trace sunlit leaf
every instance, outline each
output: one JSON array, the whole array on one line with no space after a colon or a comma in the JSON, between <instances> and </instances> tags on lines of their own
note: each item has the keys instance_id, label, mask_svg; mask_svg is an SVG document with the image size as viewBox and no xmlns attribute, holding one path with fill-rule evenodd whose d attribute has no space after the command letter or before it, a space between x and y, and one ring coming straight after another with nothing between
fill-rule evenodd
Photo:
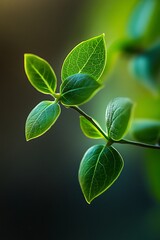
<instances>
[{"instance_id":1,"label":"sunlit leaf","mask_svg":"<svg viewBox=\"0 0 160 240\"><path fill-rule=\"evenodd\" d=\"M136 119L138 120L134 120L131 127L131 132L134 138L139 141L142 142L154 144L158 143L160 140L160 121L156 120L146 119Z\"/></svg>"},{"instance_id":2,"label":"sunlit leaf","mask_svg":"<svg viewBox=\"0 0 160 240\"><path fill-rule=\"evenodd\" d=\"M104 137L91 122L84 117L82 116L80 116L80 125L81 129L85 136L90 137L88 138L99 139ZM97 122L96 121L96 125L98 125L99 127L100 129L100 127ZM94 119L93 121L95 121Z\"/></svg>"},{"instance_id":3,"label":"sunlit leaf","mask_svg":"<svg viewBox=\"0 0 160 240\"><path fill-rule=\"evenodd\" d=\"M50 129L57 119L60 113L60 107L56 102L50 101L42 101L31 111L26 121L25 132L27 141L40 136Z\"/></svg>"},{"instance_id":4,"label":"sunlit leaf","mask_svg":"<svg viewBox=\"0 0 160 240\"><path fill-rule=\"evenodd\" d=\"M53 70L49 64L43 59L35 55L31 54L25 54L24 57L24 65L26 74L31 84L39 91L45 94L52 94L54 93L56 89L57 81L56 76Z\"/></svg>"},{"instance_id":5,"label":"sunlit leaf","mask_svg":"<svg viewBox=\"0 0 160 240\"><path fill-rule=\"evenodd\" d=\"M103 145L96 145L88 149L83 158L80 165L79 172L79 180L81 188L85 198L88 203L91 203L92 200L97 197L109 188L114 182L117 179L121 172L124 164L122 158L118 152L112 147L107 147Z\"/></svg>"},{"instance_id":6,"label":"sunlit leaf","mask_svg":"<svg viewBox=\"0 0 160 240\"><path fill-rule=\"evenodd\" d=\"M131 118L133 107L133 103L130 99L126 98L119 97L114 99L113 99L108 105L106 109L106 113L105 117L108 134L108 137L112 139L113 140L119 140L123 137L126 132L128 128L129 123Z\"/></svg>"},{"instance_id":7,"label":"sunlit leaf","mask_svg":"<svg viewBox=\"0 0 160 240\"><path fill-rule=\"evenodd\" d=\"M96 80L98 80L102 74L105 67L106 61L106 50L105 45L104 34L103 33L102 35L92 38L86 41L84 41L77 45L68 55L64 61L61 74L62 76L62 80L66 79L70 76L74 74L81 73L87 74L89 75Z\"/></svg>"},{"instance_id":8,"label":"sunlit leaf","mask_svg":"<svg viewBox=\"0 0 160 240\"><path fill-rule=\"evenodd\" d=\"M62 103L69 106L74 105L79 105L86 102L87 101L92 97L93 97L95 93L99 90L101 85L90 76L86 74L78 73L80 74L76 74L69 77L62 83L60 90L61 97L60 99Z\"/></svg>"}]
</instances>

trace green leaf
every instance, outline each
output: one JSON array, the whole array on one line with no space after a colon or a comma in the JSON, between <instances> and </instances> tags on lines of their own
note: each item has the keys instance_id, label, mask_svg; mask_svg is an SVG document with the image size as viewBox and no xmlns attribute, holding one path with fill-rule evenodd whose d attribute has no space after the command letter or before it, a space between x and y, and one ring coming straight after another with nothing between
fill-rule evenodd
<instances>
[{"instance_id":1,"label":"green leaf","mask_svg":"<svg viewBox=\"0 0 160 240\"><path fill-rule=\"evenodd\" d=\"M108 105L106 109L106 114L105 116L107 129L108 133L108 137L113 140L117 141L121 139L126 132L130 121L133 108L133 103L130 99L126 98L119 97L112 100Z\"/></svg>"},{"instance_id":2,"label":"green leaf","mask_svg":"<svg viewBox=\"0 0 160 240\"><path fill-rule=\"evenodd\" d=\"M45 94L54 94L54 93L56 89L57 81L56 76L51 66L43 59L35 55L31 54L25 54L24 57L24 65L26 74L31 84L39 91Z\"/></svg>"},{"instance_id":3,"label":"green leaf","mask_svg":"<svg viewBox=\"0 0 160 240\"><path fill-rule=\"evenodd\" d=\"M131 128L131 132L134 138L139 141L142 142L153 144L160 143L160 121L156 120L146 119L138 119L133 121Z\"/></svg>"},{"instance_id":4,"label":"green leaf","mask_svg":"<svg viewBox=\"0 0 160 240\"><path fill-rule=\"evenodd\" d=\"M64 61L61 74L62 76L62 80L64 80L70 76L74 74L80 73L84 73L89 75L95 79L96 80L98 80L102 74L104 70L106 63L106 50L105 43L104 34L101 35L82 42L73 49L68 55Z\"/></svg>"},{"instance_id":5,"label":"green leaf","mask_svg":"<svg viewBox=\"0 0 160 240\"><path fill-rule=\"evenodd\" d=\"M91 122L84 117L82 116L80 116L80 125L81 129L85 136L89 137L90 138L97 139L104 138L104 137ZM100 129L100 127L96 121L94 120L93 120L99 127Z\"/></svg>"},{"instance_id":6,"label":"green leaf","mask_svg":"<svg viewBox=\"0 0 160 240\"><path fill-rule=\"evenodd\" d=\"M90 76L86 74L82 74L78 73L80 74L76 74L69 77L62 83L60 90L61 97L60 98L61 102L65 105L71 106L72 105L79 105L87 101L92 97L94 96L97 91L98 90L99 90L101 85Z\"/></svg>"},{"instance_id":7,"label":"green leaf","mask_svg":"<svg viewBox=\"0 0 160 240\"><path fill-rule=\"evenodd\" d=\"M133 76L137 78L138 81L154 93L158 93L158 91L160 88L159 75L160 77L160 41L157 42L157 43L153 45L142 54L140 54L132 59L130 62L130 69Z\"/></svg>"},{"instance_id":8,"label":"green leaf","mask_svg":"<svg viewBox=\"0 0 160 240\"><path fill-rule=\"evenodd\" d=\"M122 158L118 152L112 147L107 147L103 145L95 145L88 149L83 158L80 165L79 172L79 180L81 188L85 198L88 203L91 203L92 200L97 197L109 188L114 182L117 179L121 172L124 164Z\"/></svg>"},{"instance_id":9,"label":"green leaf","mask_svg":"<svg viewBox=\"0 0 160 240\"><path fill-rule=\"evenodd\" d=\"M25 132L27 141L38 137L40 136L50 129L57 119L60 113L60 106L54 101L42 101L31 111L26 121Z\"/></svg>"},{"instance_id":10,"label":"green leaf","mask_svg":"<svg viewBox=\"0 0 160 240\"><path fill-rule=\"evenodd\" d=\"M143 0L141 1L139 1L130 17L129 21L128 22L127 30L129 37L134 38L134 39L143 37L144 34L150 26L149 24L151 21L151 17L152 19L153 15L157 1L151 0L153 1Z\"/></svg>"}]
</instances>

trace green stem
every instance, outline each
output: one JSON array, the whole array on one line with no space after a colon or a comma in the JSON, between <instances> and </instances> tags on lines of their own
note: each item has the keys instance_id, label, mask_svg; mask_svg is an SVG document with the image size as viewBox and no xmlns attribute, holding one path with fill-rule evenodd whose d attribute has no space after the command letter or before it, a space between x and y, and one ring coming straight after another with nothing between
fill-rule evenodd
<instances>
[{"instance_id":1,"label":"green stem","mask_svg":"<svg viewBox=\"0 0 160 240\"><path fill-rule=\"evenodd\" d=\"M144 143L132 141L130 140L121 139L123 140L115 141L114 142L114 143L127 144L133 145L141 147L155 149L159 149L160 151L160 146L158 145L152 145Z\"/></svg>"},{"instance_id":2,"label":"green stem","mask_svg":"<svg viewBox=\"0 0 160 240\"><path fill-rule=\"evenodd\" d=\"M73 106L69 107L75 110L79 113L80 113L80 115L84 116L86 119L92 123L92 126L93 124L96 128L103 136L107 141L109 140L107 136L104 131L100 128L92 118L93 117L91 117L83 111L83 110L76 106Z\"/></svg>"},{"instance_id":3,"label":"green stem","mask_svg":"<svg viewBox=\"0 0 160 240\"><path fill-rule=\"evenodd\" d=\"M79 107L75 106L73 106L69 107L75 110L83 116L95 126L96 128L103 136L107 141L107 145L109 146L113 144L114 143L124 144L128 144L137 146L147 148L156 149L160 149L160 146L158 145L152 145L144 143L138 142L133 141L129 140L122 139L118 141L112 140L108 138L106 134L96 123L92 118L93 117L91 117L81 109Z\"/></svg>"}]
</instances>

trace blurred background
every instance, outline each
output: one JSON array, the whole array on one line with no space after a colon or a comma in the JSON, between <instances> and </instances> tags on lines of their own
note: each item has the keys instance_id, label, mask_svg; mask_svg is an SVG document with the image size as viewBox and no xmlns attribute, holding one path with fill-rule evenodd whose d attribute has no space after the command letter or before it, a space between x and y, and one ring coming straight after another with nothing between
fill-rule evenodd
<instances>
[{"instance_id":1,"label":"blurred background","mask_svg":"<svg viewBox=\"0 0 160 240\"><path fill-rule=\"evenodd\" d=\"M0 177L0 236L1 240L37 239L98 240L115 239L132 240L160 240L160 153L156 150L147 150L132 146L116 146L125 160L125 166L120 177L108 191L93 201L90 206L86 203L81 192L77 177L79 165L85 151L91 146L100 142L84 138L79 127L79 117L76 112L63 108L61 116L52 129L42 137L29 142L25 141L24 130L25 120L32 108L42 100L47 100L49 97L37 92L29 83L24 73L23 60L24 53L34 53L47 60L53 67L60 81L60 71L63 60L72 48L83 40L105 33L108 52L108 61L106 70L103 76L105 85L102 91L95 96L91 101L82 107L105 128L104 117L106 105L113 97L124 96L129 97L136 102L134 118L147 118L160 120L160 41L160 0L113 0L83 0L79 1L69 0L0 0L0 76L1 86L1 132Z\"/></svg>"}]
</instances>

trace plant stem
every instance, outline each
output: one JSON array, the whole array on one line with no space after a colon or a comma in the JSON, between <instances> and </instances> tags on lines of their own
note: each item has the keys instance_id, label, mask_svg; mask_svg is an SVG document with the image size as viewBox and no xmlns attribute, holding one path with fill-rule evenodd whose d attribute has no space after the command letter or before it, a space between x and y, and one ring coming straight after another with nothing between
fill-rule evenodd
<instances>
[{"instance_id":1,"label":"plant stem","mask_svg":"<svg viewBox=\"0 0 160 240\"><path fill-rule=\"evenodd\" d=\"M108 138L106 134L93 119L92 117L91 117L81 109L79 107L75 106L73 106L69 107L75 110L83 116L95 126L96 128L103 136L107 141L107 144L108 146L114 144L112 143L127 144L138 146L141 147L155 149L159 149L160 151L160 146L158 145L152 145L144 143L138 142L133 141L129 140L122 139L118 141L112 140Z\"/></svg>"},{"instance_id":2,"label":"plant stem","mask_svg":"<svg viewBox=\"0 0 160 240\"><path fill-rule=\"evenodd\" d=\"M103 136L107 141L109 140L107 136L104 131L100 128L92 118L93 117L91 117L83 111L83 110L76 106L73 106L69 107L75 110L79 113L80 113L80 115L84 116L86 119L92 123L92 126L93 124L96 128Z\"/></svg>"},{"instance_id":3,"label":"plant stem","mask_svg":"<svg viewBox=\"0 0 160 240\"><path fill-rule=\"evenodd\" d=\"M144 143L132 141L130 140L121 139L123 140L115 141L114 142L114 143L127 144L133 145L141 147L155 149L159 149L160 151L160 146L158 145L152 145Z\"/></svg>"}]
</instances>

